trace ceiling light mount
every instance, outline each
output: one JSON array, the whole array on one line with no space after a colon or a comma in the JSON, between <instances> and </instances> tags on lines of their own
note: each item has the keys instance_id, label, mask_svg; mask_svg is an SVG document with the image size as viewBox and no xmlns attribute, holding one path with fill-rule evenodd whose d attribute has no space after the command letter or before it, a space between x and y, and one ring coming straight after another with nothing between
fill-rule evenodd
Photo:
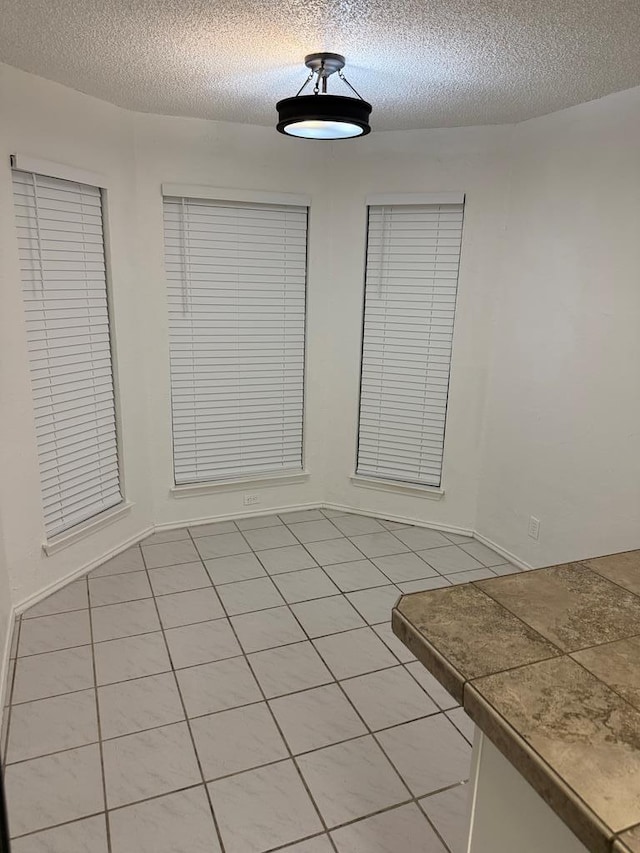
<instances>
[{"instance_id":1,"label":"ceiling light mount","mask_svg":"<svg viewBox=\"0 0 640 853\"><path fill-rule=\"evenodd\" d=\"M342 70L345 65L345 57L339 54L324 52L308 54L305 58L305 66L310 69L310 74L294 97L281 100L276 106L279 116L277 127L279 132L300 138L325 139L340 139L366 135L370 132L369 117L373 107L364 100L346 78ZM330 76L336 73L356 97L349 97L327 94L327 81ZM301 95L304 90L314 77L313 95Z\"/></svg>"},{"instance_id":2,"label":"ceiling light mount","mask_svg":"<svg viewBox=\"0 0 640 853\"><path fill-rule=\"evenodd\" d=\"M334 73L341 71L345 65L345 57L339 54L333 53L311 53L306 56L304 62L307 68L323 77L327 77Z\"/></svg>"}]
</instances>

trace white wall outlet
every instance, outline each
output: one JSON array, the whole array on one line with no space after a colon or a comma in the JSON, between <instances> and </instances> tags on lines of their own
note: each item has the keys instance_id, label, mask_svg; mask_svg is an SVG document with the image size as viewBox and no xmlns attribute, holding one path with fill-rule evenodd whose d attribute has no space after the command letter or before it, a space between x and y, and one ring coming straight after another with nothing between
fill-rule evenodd
<instances>
[{"instance_id":1,"label":"white wall outlet","mask_svg":"<svg viewBox=\"0 0 640 853\"><path fill-rule=\"evenodd\" d=\"M529 520L528 529L528 536L535 540L538 540L540 531L540 520L534 516L530 516Z\"/></svg>"},{"instance_id":2,"label":"white wall outlet","mask_svg":"<svg viewBox=\"0 0 640 853\"><path fill-rule=\"evenodd\" d=\"M248 506L255 505L260 503L260 498L258 494L245 494L243 497L243 505Z\"/></svg>"}]
</instances>

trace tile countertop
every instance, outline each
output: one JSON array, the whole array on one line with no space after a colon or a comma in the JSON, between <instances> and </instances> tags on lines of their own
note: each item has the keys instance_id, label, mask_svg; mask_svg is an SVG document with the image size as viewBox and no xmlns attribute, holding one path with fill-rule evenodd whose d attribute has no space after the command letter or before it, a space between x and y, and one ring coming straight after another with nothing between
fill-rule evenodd
<instances>
[{"instance_id":1,"label":"tile countertop","mask_svg":"<svg viewBox=\"0 0 640 853\"><path fill-rule=\"evenodd\" d=\"M476 724L593 853L640 853L640 551L634 551L441 589L404 595L393 609L392 624L395 633L463 706Z\"/></svg>"}]
</instances>

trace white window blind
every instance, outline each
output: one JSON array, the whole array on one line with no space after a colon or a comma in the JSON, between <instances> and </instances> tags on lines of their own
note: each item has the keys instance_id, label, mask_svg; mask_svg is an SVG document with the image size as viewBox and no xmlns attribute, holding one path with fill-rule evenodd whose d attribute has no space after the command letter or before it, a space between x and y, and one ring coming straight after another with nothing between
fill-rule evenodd
<instances>
[{"instance_id":1,"label":"white window blind","mask_svg":"<svg viewBox=\"0 0 640 853\"><path fill-rule=\"evenodd\" d=\"M101 190L96 187L22 171L13 170L13 186L34 406L45 530L48 537L68 529L121 502L118 463L102 213Z\"/></svg>"},{"instance_id":2,"label":"white window blind","mask_svg":"<svg viewBox=\"0 0 640 853\"><path fill-rule=\"evenodd\" d=\"M422 204L410 205L369 206L357 474L384 479L439 487L441 479L447 400L463 217L463 204Z\"/></svg>"},{"instance_id":3,"label":"white window blind","mask_svg":"<svg viewBox=\"0 0 640 853\"><path fill-rule=\"evenodd\" d=\"M174 464L175 484L209 482L302 469L307 223L307 207L300 206L168 197L164 199L166 269L168 284Z\"/></svg>"}]
</instances>

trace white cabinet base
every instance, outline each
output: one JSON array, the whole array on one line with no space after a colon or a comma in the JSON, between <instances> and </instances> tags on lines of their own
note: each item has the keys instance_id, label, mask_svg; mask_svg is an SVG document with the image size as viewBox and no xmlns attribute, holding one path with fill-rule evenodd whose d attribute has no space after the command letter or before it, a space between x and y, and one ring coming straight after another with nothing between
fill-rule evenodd
<instances>
[{"instance_id":1,"label":"white cabinet base","mask_svg":"<svg viewBox=\"0 0 640 853\"><path fill-rule=\"evenodd\" d=\"M517 771L476 727L472 768L471 819L467 853L565 853L588 853L587 849Z\"/></svg>"}]
</instances>

